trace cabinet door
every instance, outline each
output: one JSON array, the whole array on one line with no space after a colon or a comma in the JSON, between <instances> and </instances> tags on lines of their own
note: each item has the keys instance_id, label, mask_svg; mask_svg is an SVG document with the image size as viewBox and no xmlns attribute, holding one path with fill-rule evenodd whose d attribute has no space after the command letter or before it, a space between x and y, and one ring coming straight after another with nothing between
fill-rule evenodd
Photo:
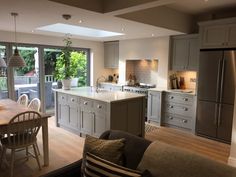
<instances>
[{"instance_id":1,"label":"cabinet door","mask_svg":"<svg viewBox=\"0 0 236 177\"><path fill-rule=\"evenodd\" d=\"M108 43L104 43L104 64L105 68L118 68L119 60L119 42L106 42Z\"/></svg>"},{"instance_id":2,"label":"cabinet door","mask_svg":"<svg viewBox=\"0 0 236 177\"><path fill-rule=\"evenodd\" d=\"M227 37L227 46L230 47L236 47L236 24L233 24L228 26Z\"/></svg>"},{"instance_id":3,"label":"cabinet door","mask_svg":"<svg viewBox=\"0 0 236 177\"><path fill-rule=\"evenodd\" d=\"M200 50L199 46L199 42L198 37L194 38L190 38L189 43L189 55L188 66L188 70L197 71L198 67L199 57L199 52Z\"/></svg>"},{"instance_id":4,"label":"cabinet door","mask_svg":"<svg viewBox=\"0 0 236 177\"><path fill-rule=\"evenodd\" d=\"M217 25L215 26L208 26L204 27L202 32L203 32L202 44L202 48L220 48L224 46L226 41L226 39L227 27L224 25Z\"/></svg>"},{"instance_id":5,"label":"cabinet door","mask_svg":"<svg viewBox=\"0 0 236 177\"><path fill-rule=\"evenodd\" d=\"M81 108L80 114L81 112L80 119L81 127L81 131L82 133L91 135L93 131L93 114L89 111L82 109Z\"/></svg>"},{"instance_id":6,"label":"cabinet door","mask_svg":"<svg viewBox=\"0 0 236 177\"><path fill-rule=\"evenodd\" d=\"M180 39L174 38L173 40L173 44L172 61L172 70L185 70L188 63L189 51L189 43L188 39Z\"/></svg>"},{"instance_id":7,"label":"cabinet door","mask_svg":"<svg viewBox=\"0 0 236 177\"><path fill-rule=\"evenodd\" d=\"M93 135L97 137L99 137L105 130L106 132L106 118L105 114L93 113Z\"/></svg>"},{"instance_id":8,"label":"cabinet door","mask_svg":"<svg viewBox=\"0 0 236 177\"><path fill-rule=\"evenodd\" d=\"M148 95L148 120L154 121L158 123L160 123L161 107L161 103L160 99L161 95L161 92L149 92Z\"/></svg>"},{"instance_id":9,"label":"cabinet door","mask_svg":"<svg viewBox=\"0 0 236 177\"><path fill-rule=\"evenodd\" d=\"M217 128L217 104L213 103L215 102L198 101L197 112L197 117L196 130L197 134L199 134L216 138Z\"/></svg>"},{"instance_id":10,"label":"cabinet door","mask_svg":"<svg viewBox=\"0 0 236 177\"><path fill-rule=\"evenodd\" d=\"M219 106L218 125L217 134L217 138L218 138L225 141L230 142L231 142L232 126L233 118L234 106L232 105L220 104Z\"/></svg>"},{"instance_id":11,"label":"cabinet door","mask_svg":"<svg viewBox=\"0 0 236 177\"><path fill-rule=\"evenodd\" d=\"M77 130L80 129L79 119L79 115L78 108L76 107L71 107L70 105L69 110L69 116L70 114L69 119L69 123L70 127L77 129Z\"/></svg>"},{"instance_id":12,"label":"cabinet door","mask_svg":"<svg viewBox=\"0 0 236 177\"><path fill-rule=\"evenodd\" d=\"M68 125L69 123L69 106L65 104L59 104L59 108L58 106L59 110L59 115L60 119L59 119L61 124Z\"/></svg>"}]
</instances>

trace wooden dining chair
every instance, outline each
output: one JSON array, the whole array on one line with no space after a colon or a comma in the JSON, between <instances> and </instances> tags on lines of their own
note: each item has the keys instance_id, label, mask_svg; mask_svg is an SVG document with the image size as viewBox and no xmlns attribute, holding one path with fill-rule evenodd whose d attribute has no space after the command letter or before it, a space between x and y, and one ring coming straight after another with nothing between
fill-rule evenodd
<instances>
[{"instance_id":1,"label":"wooden dining chair","mask_svg":"<svg viewBox=\"0 0 236 177\"><path fill-rule=\"evenodd\" d=\"M27 95L25 94L23 94L18 98L17 103L27 107L28 105L28 100L29 100Z\"/></svg>"},{"instance_id":2,"label":"wooden dining chair","mask_svg":"<svg viewBox=\"0 0 236 177\"><path fill-rule=\"evenodd\" d=\"M37 98L33 98L35 99L31 100L28 106L28 108L29 108L35 111L39 112L41 107L41 101Z\"/></svg>"},{"instance_id":3,"label":"wooden dining chair","mask_svg":"<svg viewBox=\"0 0 236 177\"><path fill-rule=\"evenodd\" d=\"M7 133L5 137L1 139L2 147L2 152L0 158L0 167L1 167L3 159L6 154L6 150L8 149L12 150L11 151L10 176L12 177L13 175L13 171L15 158L15 154L16 150L21 149L27 149L26 154L27 160L30 155L32 156L36 159L39 169L41 169L41 167L36 148L36 143L37 139L36 137L40 128L42 125L41 116L38 112L34 111L27 111L17 115L12 118L6 128L7 128ZM29 146L33 146L34 154L34 156L30 153L28 151L28 147L31 147Z\"/></svg>"}]
</instances>

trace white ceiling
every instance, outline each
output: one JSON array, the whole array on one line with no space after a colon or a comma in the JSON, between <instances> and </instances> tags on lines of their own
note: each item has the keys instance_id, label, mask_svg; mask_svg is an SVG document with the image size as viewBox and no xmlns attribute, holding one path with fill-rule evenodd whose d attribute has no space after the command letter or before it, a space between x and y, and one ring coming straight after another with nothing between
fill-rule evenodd
<instances>
[{"instance_id":1,"label":"white ceiling","mask_svg":"<svg viewBox=\"0 0 236 177\"><path fill-rule=\"evenodd\" d=\"M83 39L103 41L114 40L119 40L139 38L145 38L155 36L163 36L179 34L181 33L179 32L162 28L155 26L148 25L136 22L115 17L110 14L106 14L98 13L57 3L46 0L0 0L0 30L5 31L13 31L14 29L13 17L9 14L12 12L16 12L20 14L17 18L17 32L39 34L57 36L64 36L64 34L49 32L44 32L36 30L36 28L47 25L58 23L65 23L73 25L76 25L115 32L122 33L126 34L124 36L105 38L93 38L78 36L73 36L73 38L79 38ZM236 4L236 0L210 0L206 3L202 0L161 0L168 3L178 2L167 6L169 6L178 10L184 11L188 13L193 13L193 14L201 12L211 7L222 6ZM60 16L63 14L71 14L72 18L67 21ZM84 21L79 25L79 20ZM123 27L124 31L121 31Z\"/></svg>"}]
</instances>

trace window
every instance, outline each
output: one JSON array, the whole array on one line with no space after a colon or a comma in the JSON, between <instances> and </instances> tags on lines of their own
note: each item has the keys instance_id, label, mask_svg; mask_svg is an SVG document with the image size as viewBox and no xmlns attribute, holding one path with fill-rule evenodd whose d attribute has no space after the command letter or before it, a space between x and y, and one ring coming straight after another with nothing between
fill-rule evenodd
<instances>
[{"instance_id":1,"label":"window","mask_svg":"<svg viewBox=\"0 0 236 177\"><path fill-rule=\"evenodd\" d=\"M0 68L0 99L3 99L8 98L8 94L7 81L6 72L6 68ZM5 61L6 63L6 47L5 45L1 45L0 43L0 58L3 58Z\"/></svg>"}]
</instances>

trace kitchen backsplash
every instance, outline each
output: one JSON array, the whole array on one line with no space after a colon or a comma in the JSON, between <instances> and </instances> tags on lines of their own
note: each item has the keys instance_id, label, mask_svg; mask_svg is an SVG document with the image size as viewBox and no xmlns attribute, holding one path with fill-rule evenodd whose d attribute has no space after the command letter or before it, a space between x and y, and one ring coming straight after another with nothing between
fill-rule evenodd
<instances>
[{"instance_id":1,"label":"kitchen backsplash","mask_svg":"<svg viewBox=\"0 0 236 177\"><path fill-rule=\"evenodd\" d=\"M175 74L178 78L183 77L184 79L185 88L187 89L191 89L195 90L196 88L197 72L191 71L169 71L169 76Z\"/></svg>"},{"instance_id":2,"label":"kitchen backsplash","mask_svg":"<svg viewBox=\"0 0 236 177\"><path fill-rule=\"evenodd\" d=\"M135 75L136 77L137 82L142 83L157 84L158 72L158 60L152 59L154 60L146 60L142 59L144 60L126 60L126 79L127 81L130 75Z\"/></svg>"}]
</instances>

